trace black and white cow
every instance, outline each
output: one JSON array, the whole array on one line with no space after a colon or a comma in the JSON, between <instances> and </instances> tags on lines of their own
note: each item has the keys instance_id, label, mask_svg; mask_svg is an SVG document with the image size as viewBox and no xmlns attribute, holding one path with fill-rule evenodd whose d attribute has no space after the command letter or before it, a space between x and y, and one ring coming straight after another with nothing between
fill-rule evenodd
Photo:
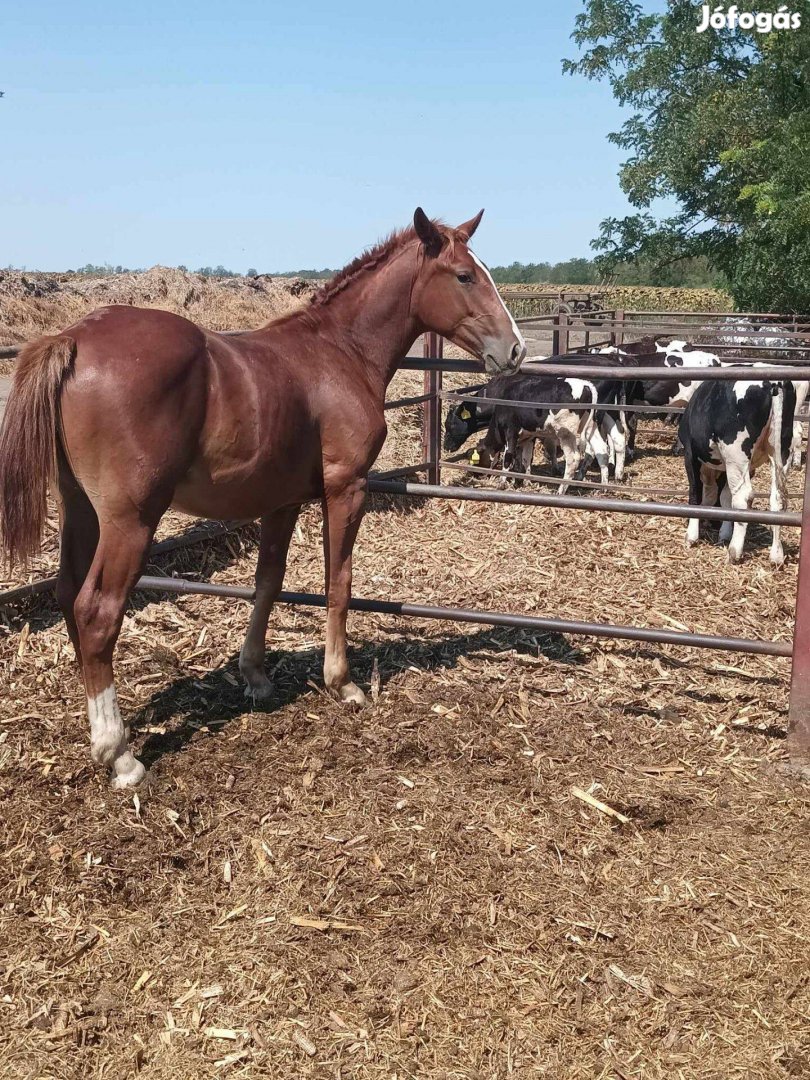
<instances>
[{"instance_id":1,"label":"black and white cow","mask_svg":"<svg viewBox=\"0 0 810 1080\"><path fill-rule=\"evenodd\" d=\"M810 361L810 353L788 352L798 339L784 336L790 332L788 327L772 323L755 321L747 317L729 316L722 321L719 328L707 326L702 328L705 335L714 334L716 343L727 346L756 346L759 354L769 354L775 360L793 357L804 362ZM805 424L802 420L794 419L792 440L787 464L796 468L800 467ZM802 407L810 394L810 382L793 380L793 384L796 394L796 415ZM671 342L669 347L686 345L686 342Z\"/></svg>"},{"instance_id":2,"label":"black and white cow","mask_svg":"<svg viewBox=\"0 0 810 1080\"><path fill-rule=\"evenodd\" d=\"M582 464L584 447L592 451L599 464L603 484L608 482L608 448L595 423L594 412L598 403L598 391L592 381L574 378L556 378L524 371L508 377L510 384L496 396L509 397L513 404L494 406L485 437L478 444L475 451L482 466L487 467L502 454L504 472L527 473L531 468L535 441L541 438L555 469L557 445L562 449L565 463L564 481L572 479ZM552 402L551 408L536 408L531 402ZM568 409L569 404L583 404L593 406L588 409ZM567 490L568 484L563 482L558 490L562 495ZM522 482L520 478L515 478L516 485Z\"/></svg>"},{"instance_id":3,"label":"black and white cow","mask_svg":"<svg viewBox=\"0 0 810 1080\"><path fill-rule=\"evenodd\" d=\"M705 381L695 390L680 421L680 438L684 448L690 505L716 505L719 480L724 473L725 483L719 494L721 506L737 509L750 508L753 497L752 478L757 468L769 461L771 470L770 509L778 512L786 503L785 470L791 444L796 392L791 382L774 382L764 379L758 382L740 381L731 382ZM741 559L747 528L746 523L723 522L720 531L721 542L729 541L728 560L734 564ZM780 526L773 526L773 539L770 554L771 562L779 566L784 560ZM689 548L698 542L700 520L689 519L686 542Z\"/></svg>"}]
</instances>

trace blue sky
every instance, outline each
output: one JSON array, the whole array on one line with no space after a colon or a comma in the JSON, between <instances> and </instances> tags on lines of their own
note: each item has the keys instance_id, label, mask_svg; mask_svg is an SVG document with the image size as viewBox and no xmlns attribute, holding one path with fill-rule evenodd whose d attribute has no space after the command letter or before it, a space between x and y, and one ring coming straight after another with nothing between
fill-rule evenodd
<instances>
[{"instance_id":1,"label":"blue sky","mask_svg":"<svg viewBox=\"0 0 810 1080\"><path fill-rule=\"evenodd\" d=\"M82 0L41 0L31 5L8 5L0 27L0 128L5 162L0 174L0 263L55 270L104 261L132 266L222 264L235 269L279 270L340 265L388 230L408 221L416 204L454 224L487 207L475 248L491 264L584 256L602 218L627 209L615 176L621 156L605 137L622 119L607 87L561 74L561 57L576 55L570 36L579 3L512 0L508 5L414 0L396 5L362 2L154 2L120 5Z\"/></svg>"}]
</instances>

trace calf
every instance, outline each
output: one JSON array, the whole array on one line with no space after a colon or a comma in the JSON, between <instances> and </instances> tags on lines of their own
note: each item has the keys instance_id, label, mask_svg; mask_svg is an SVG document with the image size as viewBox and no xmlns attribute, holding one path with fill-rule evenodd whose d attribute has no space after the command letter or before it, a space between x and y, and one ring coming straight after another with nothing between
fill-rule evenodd
<instances>
[{"instance_id":1,"label":"calf","mask_svg":"<svg viewBox=\"0 0 810 1080\"><path fill-rule=\"evenodd\" d=\"M693 394L680 421L680 439L684 448L690 505L715 505L718 497L718 479L724 473L726 482L719 494L721 506L737 509L750 508L753 497L752 478L757 468L769 460L771 469L770 510L782 510L786 502L785 463L791 442L795 402L795 391L792 382L703 382ZM728 560L733 563L740 561L747 529L746 523L723 522L720 531L721 542L729 541ZM773 526L773 538L770 554L771 563L779 566L784 560L779 526ZM687 529L687 547L693 546L699 539L699 518L692 518Z\"/></svg>"},{"instance_id":2,"label":"calf","mask_svg":"<svg viewBox=\"0 0 810 1080\"><path fill-rule=\"evenodd\" d=\"M622 481L624 474L625 459L633 456L636 430L636 418L634 413L628 413L620 408L602 408L595 411L595 421L609 452L609 463L613 465L615 480ZM589 365L595 362L602 366L621 368L638 366L638 357L626 355L613 347L592 350L591 354L572 354L549 358L548 364ZM591 379L596 388L598 405L622 406L633 402L640 397L640 382L608 378ZM594 355L598 356L598 360L594 361Z\"/></svg>"},{"instance_id":3,"label":"calf","mask_svg":"<svg viewBox=\"0 0 810 1080\"><path fill-rule=\"evenodd\" d=\"M556 397L546 398L534 398L529 389L539 376L529 371L497 376L484 386L468 392L475 400L465 401L449 409L445 419L443 447L446 452L459 450L470 436L488 426L495 409L488 399L506 399L526 402L534 400L556 401ZM603 448L601 443L607 444L609 460L615 464L616 479L622 479L625 455L625 440L615 413L598 410L594 417L603 439L597 445L591 446L590 441L593 425L584 429L585 449L598 457ZM619 391L625 385L618 381L599 380L595 383L598 402L605 404L617 401ZM587 363L588 359L579 353L551 358L535 357L531 359L553 363ZM543 440L551 457L552 467L556 468L556 440L551 437ZM533 449L534 438L521 439L523 458Z\"/></svg>"},{"instance_id":4,"label":"calf","mask_svg":"<svg viewBox=\"0 0 810 1080\"><path fill-rule=\"evenodd\" d=\"M531 467L535 440L540 437L550 452L560 445L565 459L564 481L572 479L582 463L582 449L585 444L592 449L599 464L603 483L608 483L608 449L594 421L594 412L598 402L598 392L593 382L575 378L558 378L522 372L508 377L507 393L497 395L512 398L512 404L494 406L485 438L478 443L477 450L482 465L487 467L498 454L503 453L503 469L516 473L527 473ZM572 403L592 405L591 409L573 410L565 407ZM538 408L530 402L552 402L551 408ZM562 482L558 492L563 495L569 486Z\"/></svg>"}]
</instances>

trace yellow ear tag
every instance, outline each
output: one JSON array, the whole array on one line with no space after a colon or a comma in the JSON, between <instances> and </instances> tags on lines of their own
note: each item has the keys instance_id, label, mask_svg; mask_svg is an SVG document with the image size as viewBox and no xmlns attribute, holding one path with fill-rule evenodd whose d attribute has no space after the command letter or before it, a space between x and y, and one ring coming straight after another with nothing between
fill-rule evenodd
<instances>
[{"instance_id":1,"label":"yellow ear tag","mask_svg":"<svg viewBox=\"0 0 810 1080\"><path fill-rule=\"evenodd\" d=\"M470 459L471 464L476 465L480 462L480 456L478 450L473 450Z\"/></svg>"},{"instance_id":2,"label":"yellow ear tag","mask_svg":"<svg viewBox=\"0 0 810 1080\"><path fill-rule=\"evenodd\" d=\"M468 408L465 405L460 412L460 418L465 420L470 418L471 414Z\"/></svg>"}]
</instances>

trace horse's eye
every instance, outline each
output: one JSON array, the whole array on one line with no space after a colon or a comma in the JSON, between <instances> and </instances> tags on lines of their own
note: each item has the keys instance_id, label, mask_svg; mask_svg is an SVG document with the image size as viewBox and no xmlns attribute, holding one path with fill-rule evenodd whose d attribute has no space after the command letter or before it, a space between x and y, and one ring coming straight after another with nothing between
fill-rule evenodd
<instances>
[{"instance_id":1,"label":"horse's eye","mask_svg":"<svg viewBox=\"0 0 810 1080\"><path fill-rule=\"evenodd\" d=\"M457 275L457 279L460 283L465 284L473 284L473 278L471 274L467 272L462 272Z\"/></svg>"}]
</instances>

